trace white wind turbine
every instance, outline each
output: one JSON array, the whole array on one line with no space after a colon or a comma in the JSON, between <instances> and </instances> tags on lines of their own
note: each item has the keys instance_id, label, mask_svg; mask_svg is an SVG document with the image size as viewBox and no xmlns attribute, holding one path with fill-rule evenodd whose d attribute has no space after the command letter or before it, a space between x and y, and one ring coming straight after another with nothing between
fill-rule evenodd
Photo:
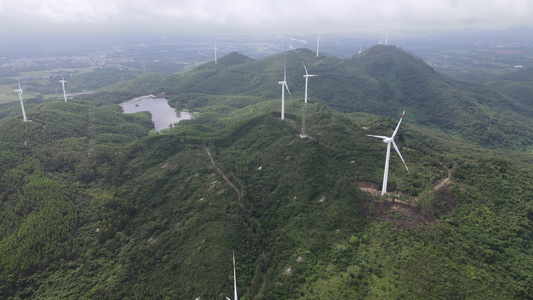
<instances>
[{"instance_id":1,"label":"white wind turbine","mask_svg":"<svg viewBox=\"0 0 533 300\"><path fill-rule=\"evenodd\" d=\"M234 277L234 300L238 300L237 290L236 281L236 277L235 262L235 258L234 249L233 252L233 261ZM226 297L227 300L232 300L228 297Z\"/></svg>"},{"instance_id":2,"label":"white wind turbine","mask_svg":"<svg viewBox=\"0 0 533 300\"><path fill-rule=\"evenodd\" d=\"M302 76L305 77L305 96L304 100L306 104L307 103L308 87L308 78L310 77L314 77L319 75L310 75L307 70L304 62L302 60L302 63L304 67L306 73L307 74Z\"/></svg>"},{"instance_id":3,"label":"white wind turbine","mask_svg":"<svg viewBox=\"0 0 533 300\"><path fill-rule=\"evenodd\" d=\"M289 41L289 51L295 50L296 48L292 46L292 41Z\"/></svg>"},{"instance_id":4,"label":"white wind turbine","mask_svg":"<svg viewBox=\"0 0 533 300\"><path fill-rule=\"evenodd\" d=\"M316 55L318 58L319 54L319 42L321 39L319 36L319 34L317 34L317 48Z\"/></svg>"},{"instance_id":5,"label":"white wind turbine","mask_svg":"<svg viewBox=\"0 0 533 300\"><path fill-rule=\"evenodd\" d=\"M286 88L288 92L292 99L292 96L289 89L287 85L286 78L286 63L285 61L284 70L284 80L277 83L281 85L282 96L281 115L281 120L284 120L284 112L285 96L285 92L284 94L285 88Z\"/></svg>"},{"instance_id":6,"label":"white wind turbine","mask_svg":"<svg viewBox=\"0 0 533 300\"><path fill-rule=\"evenodd\" d=\"M385 195L387 191L387 186L389 166L391 144L393 145L396 151L400 157L406 168L408 172L409 173L410 173L404 160L394 140L399 128L405 113L406 109L407 108L405 108L400 119L400 120L391 137L382 136L374 135L367 135L367 136L379 138L383 140L383 142L387 144L387 149L385 166L383 183L382 187L382 191L381 195Z\"/></svg>"},{"instance_id":7,"label":"white wind turbine","mask_svg":"<svg viewBox=\"0 0 533 300\"><path fill-rule=\"evenodd\" d=\"M65 103L66 102L67 102L66 92L65 87L65 83L68 83L68 81L64 80L63 73L61 73L62 79L63 80L58 81L62 83L63 93Z\"/></svg>"},{"instance_id":8,"label":"white wind turbine","mask_svg":"<svg viewBox=\"0 0 533 300\"><path fill-rule=\"evenodd\" d=\"M306 74L302 76L305 77L305 91L304 106L302 110L302 128L300 136L301 138L305 138L307 137L306 132L305 121L306 107L307 103L308 87L308 78L317 76L319 75L310 75L307 70L304 62L302 60L302 63L304 67Z\"/></svg>"},{"instance_id":9,"label":"white wind turbine","mask_svg":"<svg viewBox=\"0 0 533 300\"><path fill-rule=\"evenodd\" d=\"M24 122L28 122L27 121L26 115L23 102L23 92L21 86L20 79L18 79L19 87L20 88L13 91L18 92L21 106L22 111L23 119Z\"/></svg>"},{"instance_id":10,"label":"white wind turbine","mask_svg":"<svg viewBox=\"0 0 533 300\"><path fill-rule=\"evenodd\" d=\"M216 47L216 43L215 45L214 50L214 61L216 65L217 63L217 51L218 51L220 50Z\"/></svg>"}]
</instances>

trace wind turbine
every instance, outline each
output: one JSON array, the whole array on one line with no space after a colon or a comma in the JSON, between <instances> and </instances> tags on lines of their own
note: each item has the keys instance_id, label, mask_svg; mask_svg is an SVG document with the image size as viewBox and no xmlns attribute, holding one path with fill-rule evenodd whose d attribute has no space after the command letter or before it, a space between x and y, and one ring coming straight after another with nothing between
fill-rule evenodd
<instances>
[{"instance_id":1,"label":"wind turbine","mask_svg":"<svg viewBox=\"0 0 533 300\"><path fill-rule=\"evenodd\" d=\"M68 81L64 80L63 73L61 73L62 79L63 80L58 81L62 83L63 93L64 97L64 101L67 102L67 100L65 88L65 83L68 83Z\"/></svg>"},{"instance_id":2,"label":"wind turbine","mask_svg":"<svg viewBox=\"0 0 533 300\"><path fill-rule=\"evenodd\" d=\"M284 94L285 88L286 88L288 92L292 99L292 96L289 89L287 85L286 78L286 63L285 61L284 70L284 80L282 81L280 81L277 83L281 85L282 97L281 116L281 120L284 120L284 112L285 96L285 92Z\"/></svg>"},{"instance_id":3,"label":"wind turbine","mask_svg":"<svg viewBox=\"0 0 533 300\"><path fill-rule=\"evenodd\" d=\"M20 88L13 91L18 92L21 106L23 118L23 122L27 122L27 119L24 107L23 100L23 92L21 86L20 79L18 79L19 87Z\"/></svg>"},{"instance_id":4,"label":"wind turbine","mask_svg":"<svg viewBox=\"0 0 533 300\"><path fill-rule=\"evenodd\" d=\"M214 50L214 56L215 54L214 61L216 65L217 63L217 51L218 51L220 50L216 47L216 43L215 45Z\"/></svg>"},{"instance_id":5,"label":"wind turbine","mask_svg":"<svg viewBox=\"0 0 533 300\"><path fill-rule=\"evenodd\" d=\"M388 44L388 32L386 32L385 41L385 46L389 45Z\"/></svg>"},{"instance_id":6,"label":"wind turbine","mask_svg":"<svg viewBox=\"0 0 533 300\"><path fill-rule=\"evenodd\" d=\"M302 63L304 67L306 74L302 76L305 77L305 92L304 105L302 111L302 128L300 136L301 138L305 138L307 137L306 133L305 120L306 108L307 104L308 86L308 78L317 76L319 75L310 75L307 70L304 62L302 60Z\"/></svg>"},{"instance_id":7,"label":"wind turbine","mask_svg":"<svg viewBox=\"0 0 533 300\"><path fill-rule=\"evenodd\" d=\"M391 144L393 145L396 151L400 157L406 168L408 172L409 173L410 173L404 160L394 140L399 128L405 113L406 109L407 108L405 108L400 119L398 124L393 133L391 137L382 136L374 135L367 135L367 136L379 138L383 140L383 142L387 144L387 149L385 166L383 183L381 195L385 195L387 191L387 186L389 166Z\"/></svg>"},{"instance_id":8,"label":"wind turbine","mask_svg":"<svg viewBox=\"0 0 533 300\"><path fill-rule=\"evenodd\" d=\"M310 75L307 70L304 62L302 60L302 63L304 67L306 73L307 74L302 76L305 77L305 96L304 100L306 104L307 103L308 87L308 78L310 77L314 77L319 75Z\"/></svg>"},{"instance_id":9,"label":"wind turbine","mask_svg":"<svg viewBox=\"0 0 533 300\"><path fill-rule=\"evenodd\" d=\"M318 32L317 35L317 48L316 55L318 58L319 54L319 42L321 39L319 36Z\"/></svg>"},{"instance_id":10,"label":"wind turbine","mask_svg":"<svg viewBox=\"0 0 533 300\"><path fill-rule=\"evenodd\" d=\"M289 51L295 50L296 48L292 46L292 41L289 41Z\"/></svg>"},{"instance_id":11,"label":"wind turbine","mask_svg":"<svg viewBox=\"0 0 533 300\"><path fill-rule=\"evenodd\" d=\"M362 47L360 44L360 48L358 52L359 56L362 52Z\"/></svg>"},{"instance_id":12,"label":"wind turbine","mask_svg":"<svg viewBox=\"0 0 533 300\"><path fill-rule=\"evenodd\" d=\"M235 258L234 249L233 252L233 261L234 277L234 300L238 300L237 290L236 281L236 277L235 262ZM228 297L226 297L227 300L232 300Z\"/></svg>"}]
</instances>

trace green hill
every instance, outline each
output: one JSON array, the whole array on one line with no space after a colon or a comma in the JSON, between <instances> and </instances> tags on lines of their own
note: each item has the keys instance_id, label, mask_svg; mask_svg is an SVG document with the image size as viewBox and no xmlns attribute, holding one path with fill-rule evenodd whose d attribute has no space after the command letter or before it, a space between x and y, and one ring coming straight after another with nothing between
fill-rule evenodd
<instances>
[{"instance_id":1,"label":"green hill","mask_svg":"<svg viewBox=\"0 0 533 300\"><path fill-rule=\"evenodd\" d=\"M443 130L450 134L459 136L485 147L500 148L528 149L533 141L532 107L523 100L503 96L487 86L459 81L437 72L418 58L396 47L378 45L348 59L341 60L331 57L316 58L309 49L300 49L255 60L236 53L220 58L220 64L208 63L182 74L163 77L153 74L106 88L106 91L120 91L141 94L164 92L174 106L192 109L216 105L222 105L240 108L252 104L280 98L278 81L283 78L283 66L286 61L288 82L294 98L299 99L303 98L304 85L302 60L306 62L310 72L319 76L311 79L309 85L310 102L321 102L336 110L343 112L363 112L394 117L406 106L411 116L410 122Z\"/></svg>"},{"instance_id":2,"label":"green hill","mask_svg":"<svg viewBox=\"0 0 533 300\"><path fill-rule=\"evenodd\" d=\"M525 106L530 107L533 102L531 95L533 94L533 70L528 68L515 71L497 81L487 83L487 85L496 90L504 95L508 96L517 100Z\"/></svg>"},{"instance_id":3,"label":"green hill","mask_svg":"<svg viewBox=\"0 0 533 300\"><path fill-rule=\"evenodd\" d=\"M190 121L156 136L134 135L119 145L101 137L123 127L130 115L124 115L122 120L111 111L87 103L54 102L41 106L30 114L33 123L23 123L15 119L2 123L2 132L20 130L19 125L32 127L23 134L3 135L3 162L2 220L14 220L0 225L9 229L2 237L2 297L91 299L128 298L212 299L224 297L232 292L231 250L235 248L239 294L242 299L303 298L365 299L370 298L531 298L531 269L533 258L530 235L533 187L529 181L530 172L501 158L494 158L489 152L446 135L406 123L400 131L398 143L413 174L408 175L397 157L391 159L389 187L402 197L394 202L371 194L367 188L381 184L385 146L364 134L385 132L395 126L397 120L361 114L347 116L334 112L315 112L307 119L309 139L299 139L299 119L291 114L283 123L276 112L245 118L217 131ZM26 237L25 252L14 251L15 237ZM52 130L54 121L44 117L51 113L57 114L61 130ZM145 126L145 118L133 115L128 122ZM48 219L46 227L35 226L35 221ZM69 131L72 125L85 127L85 131ZM435 189L449 175L450 184ZM90 159L84 160L88 146ZM28 167L29 158L35 167Z\"/></svg>"},{"instance_id":4,"label":"green hill","mask_svg":"<svg viewBox=\"0 0 533 300\"><path fill-rule=\"evenodd\" d=\"M457 81L437 73L420 60L396 48L380 46L347 60L316 56L304 49L256 60L234 53L181 75L150 74L76 101L36 103L27 113L31 122L22 122L10 105L0 123L0 299L223 299L233 293L232 250L236 253L237 286L240 299L533 299L533 183L533 160L528 153L512 151L528 141L529 118L519 102L492 92L488 87ZM149 133L153 125L147 113L123 114L116 104L123 96L163 92L177 104L198 108L199 116L160 133ZM412 174L408 174L395 153L391 154L387 196L379 196L386 146L366 133L386 135L395 128L402 106L409 106L396 140ZM300 139L303 58L311 74L320 74L310 80L310 101L306 119L308 139ZM279 86L285 58L293 100L287 99L286 120L279 119ZM485 134L496 127L505 136L494 142L498 136ZM421 93L432 93L433 99L422 97ZM508 142L523 133L518 143ZM512 124L524 120L521 129Z\"/></svg>"}]
</instances>

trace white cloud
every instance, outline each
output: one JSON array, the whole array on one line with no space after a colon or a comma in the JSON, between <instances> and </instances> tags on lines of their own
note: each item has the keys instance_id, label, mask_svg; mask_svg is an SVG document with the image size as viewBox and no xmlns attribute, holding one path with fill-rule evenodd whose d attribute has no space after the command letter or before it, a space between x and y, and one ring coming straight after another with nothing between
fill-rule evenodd
<instances>
[{"instance_id":1,"label":"white cloud","mask_svg":"<svg viewBox=\"0 0 533 300\"><path fill-rule=\"evenodd\" d=\"M0 25L5 28L18 27L39 29L54 28L67 25L79 28L90 26L113 29L128 28L147 28L177 30L194 30L205 33L216 32L303 32L361 30L378 29L421 29L478 27L483 28L502 28L521 24L533 26L533 1L527 0L359 0L352 1L340 0L197 0L20 0L0 0Z\"/></svg>"}]
</instances>

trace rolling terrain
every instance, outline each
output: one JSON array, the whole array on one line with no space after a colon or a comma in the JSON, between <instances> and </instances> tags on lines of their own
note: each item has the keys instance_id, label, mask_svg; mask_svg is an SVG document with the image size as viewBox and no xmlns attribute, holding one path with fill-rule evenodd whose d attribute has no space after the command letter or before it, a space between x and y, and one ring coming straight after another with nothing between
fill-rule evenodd
<instances>
[{"instance_id":1,"label":"rolling terrain","mask_svg":"<svg viewBox=\"0 0 533 300\"><path fill-rule=\"evenodd\" d=\"M3 106L0 123L0 174L2 181L0 192L0 296L7 299L222 299L233 294L232 249L236 253L237 286L240 299L390 299L394 298L479 299L524 299L533 297L533 205L532 162L530 154L521 151L531 146L529 107L521 100L483 85L461 82L436 72L419 59L395 47L379 46L346 60L315 56L305 49L255 60L234 53L180 75L151 74L116 84L93 95L67 102L35 102L27 111L32 122L22 123L13 106ZM157 134L152 132L148 113L124 115L116 104L126 97L162 92L176 105L200 111L198 117ZM404 106L409 107L396 141L412 174L408 174L397 156L390 158L389 196L374 195L382 179L386 145L366 134L390 134ZM314 77L309 81L310 103L307 110L307 139L300 139L303 60ZM286 58L289 86L295 99L288 101L285 121L279 119L279 84Z\"/></svg>"},{"instance_id":2,"label":"rolling terrain","mask_svg":"<svg viewBox=\"0 0 533 300\"><path fill-rule=\"evenodd\" d=\"M532 109L522 98L517 99L511 95L502 94L484 85L460 81L437 72L420 59L394 46L378 45L348 59L321 56L317 58L307 48L254 60L235 52L220 59L218 65L211 62L185 73L167 76L152 74L109 87L103 90L138 95L163 92L177 106L195 109L207 106L222 105L240 108L247 105L280 98L277 83L283 76L283 63L287 63L287 81L295 99L303 98L304 73L301 61L305 61L311 73L320 75L311 79L309 91L311 101L319 101L340 112L363 112L394 117L405 107L409 108L410 117L409 122L443 130L448 133L469 140L484 147L496 149L508 148L523 150L531 144L533 136Z\"/></svg>"}]
</instances>

